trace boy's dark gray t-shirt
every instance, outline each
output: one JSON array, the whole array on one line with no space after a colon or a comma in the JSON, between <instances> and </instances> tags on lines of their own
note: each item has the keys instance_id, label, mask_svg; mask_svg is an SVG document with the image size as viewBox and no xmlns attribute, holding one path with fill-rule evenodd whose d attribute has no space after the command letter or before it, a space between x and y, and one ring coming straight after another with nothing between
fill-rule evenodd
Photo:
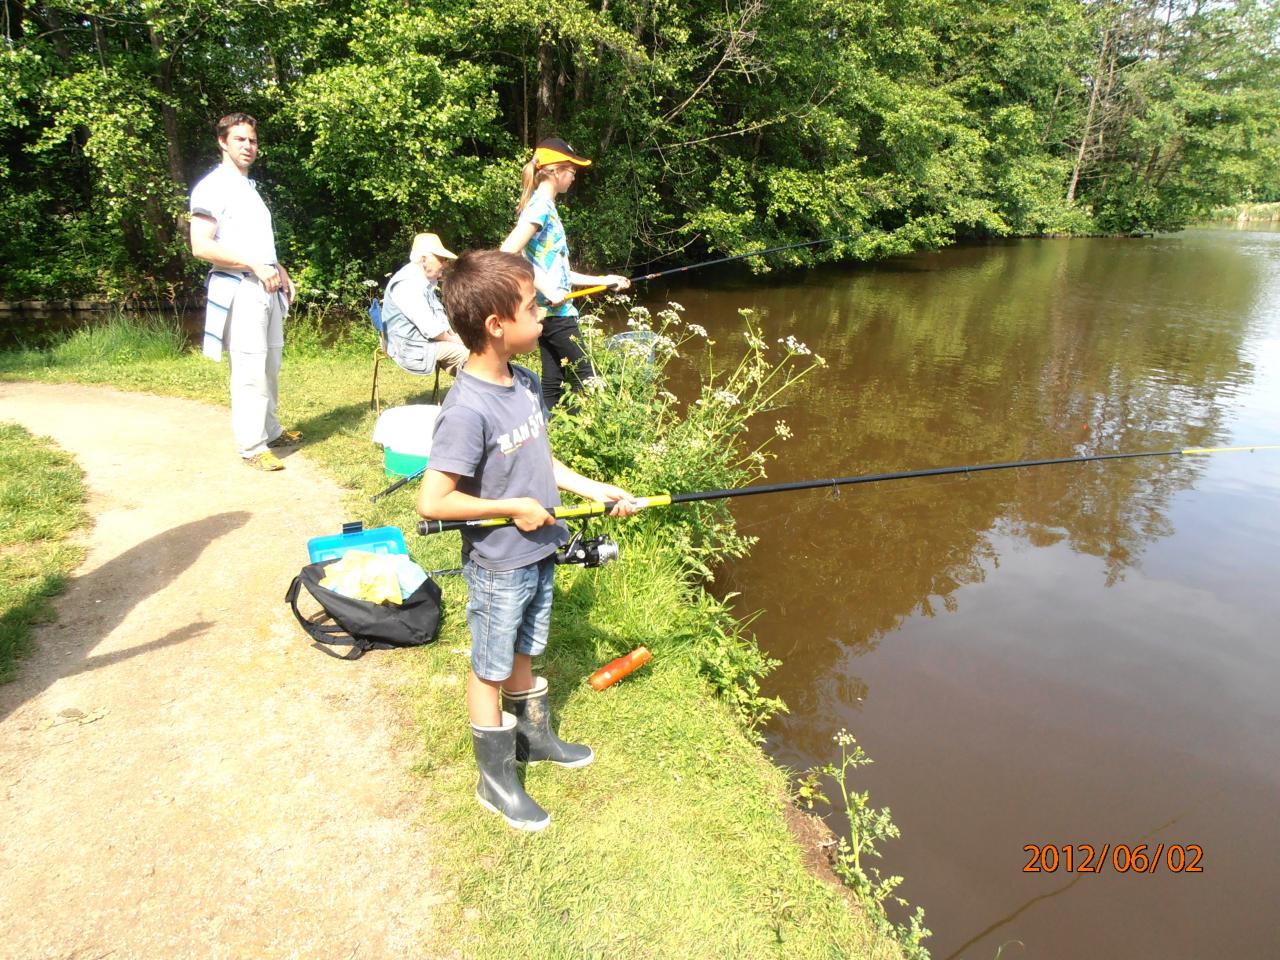
<instances>
[{"instance_id":1,"label":"boy's dark gray t-shirt","mask_svg":"<svg viewBox=\"0 0 1280 960\"><path fill-rule=\"evenodd\" d=\"M549 508L561 504L554 477L552 456L546 429L547 416L538 377L528 369L512 364L513 383L510 387L491 383L461 371L447 396L435 424L429 463L430 469L459 475L458 490L485 499L530 497ZM569 538L562 522L526 534L513 525L462 530L464 557L491 571L504 571L526 566L550 555Z\"/></svg>"}]
</instances>

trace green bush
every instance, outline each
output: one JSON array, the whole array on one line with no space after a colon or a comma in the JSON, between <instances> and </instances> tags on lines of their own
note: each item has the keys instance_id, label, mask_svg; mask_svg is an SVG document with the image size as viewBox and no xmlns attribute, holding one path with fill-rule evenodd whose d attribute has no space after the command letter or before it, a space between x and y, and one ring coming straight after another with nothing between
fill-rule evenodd
<instances>
[{"instance_id":1,"label":"green bush","mask_svg":"<svg viewBox=\"0 0 1280 960\"><path fill-rule=\"evenodd\" d=\"M551 436L558 458L585 475L611 479L638 496L740 487L762 478L773 443L790 435L784 421L775 421L764 440L754 441L748 427L778 407L788 387L826 362L793 338L768 345L752 311L743 310L742 354L724 366L704 328L681 319L682 306L672 303L655 314L618 297L611 309L626 309L629 333L607 338L597 317L581 317L584 345L596 371L581 392L568 398L552 423ZM778 700L761 696L758 680L775 665L745 636L725 605L700 588L713 578L716 564L745 554L755 540L738 533L726 498L646 511L628 525L628 536L641 540L673 564L687 594L686 603L698 611L699 632L688 639L704 673L733 705L750 730L784 705ZM669 389L668 365L684 353L696 357L699 376L695 394L682 400Z\"/></svg>"}]
</instances>

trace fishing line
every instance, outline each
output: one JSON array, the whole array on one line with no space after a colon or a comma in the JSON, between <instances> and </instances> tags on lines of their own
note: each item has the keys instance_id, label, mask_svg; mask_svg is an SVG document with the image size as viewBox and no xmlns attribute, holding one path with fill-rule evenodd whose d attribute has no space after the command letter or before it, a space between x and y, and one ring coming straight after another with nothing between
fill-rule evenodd
<instances>
[{"instance_id":1,"label":"fishing line","mask_svg":"<svg viewBox=\"0 0 1280 960\"><path fill-rule=\"evenodd\" d=\"M785 522L802 514L809 514L826 509L833 505L853 504L854 500L842 500L840 486L828 488L825 496L819 500L811 501L799 500L794 506L781 510L773 510L759 520L745 522L739 521L736 525L740 532L747 532L766 527L777 527L784 526ZM878 496L883 498L919 496L919 492L913 492L904 487L889 488ZM968 477L961 476L939 479L937 486L967 483Z\"/></svg>"}]
</instances>

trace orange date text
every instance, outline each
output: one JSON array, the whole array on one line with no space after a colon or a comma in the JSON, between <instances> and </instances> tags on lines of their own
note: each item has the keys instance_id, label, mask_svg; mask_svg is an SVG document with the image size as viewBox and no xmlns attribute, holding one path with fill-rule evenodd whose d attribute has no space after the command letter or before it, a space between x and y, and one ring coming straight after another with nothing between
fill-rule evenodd
<instances>
[{"instance_id":1,"label":"orange date text","mask_svg":"<svg viewBox=\"0 0 1280 960\"><path fill-rule=\"evenodd\" d=\"M1024 873L1100 873L1108 871L1121 874L1154 874L1160 871L1172 873L1202 873L1203 850L1200 844L1114 844L1106 843L1099 845L1080 843L1063 845L1045 844L1026 844L1022 849L1029 858L1022 868Z\"/></svg>"}]
</instances>

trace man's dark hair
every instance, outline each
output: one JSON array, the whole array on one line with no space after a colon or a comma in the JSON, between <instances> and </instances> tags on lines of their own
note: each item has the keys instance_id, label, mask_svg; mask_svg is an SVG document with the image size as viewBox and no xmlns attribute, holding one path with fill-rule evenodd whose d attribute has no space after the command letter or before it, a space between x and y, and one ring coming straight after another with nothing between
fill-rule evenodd
<instances>
[{"instance_id":1,"label":"man's dark hair","mask_svg":"<svg viewBox=\"0 0 1280 960\"><path fill-rule=\"evenodd\" d=\"M533 281L534 273L531 264L521 255L494 250L466 251L455 260L445 265L441 294L451 325L469 351L475 353L483 352L487 339L484 320L490 315L513 319L520 305L522 280Z\"/></svg>"},{"instance_id":2,"label":"man's dark hair","mask_svg":"<svg viewBox=\"0 0 1280 960\"><path fill-rule=\"evenodd\" d=\"M234 112L223 117L219 120L216 128L217 132L217 137L220 141L225 139L231 127L242 124L247 124L256 130L256 119L246 113L240 112Z\"/></svg>"}]
</instances>

